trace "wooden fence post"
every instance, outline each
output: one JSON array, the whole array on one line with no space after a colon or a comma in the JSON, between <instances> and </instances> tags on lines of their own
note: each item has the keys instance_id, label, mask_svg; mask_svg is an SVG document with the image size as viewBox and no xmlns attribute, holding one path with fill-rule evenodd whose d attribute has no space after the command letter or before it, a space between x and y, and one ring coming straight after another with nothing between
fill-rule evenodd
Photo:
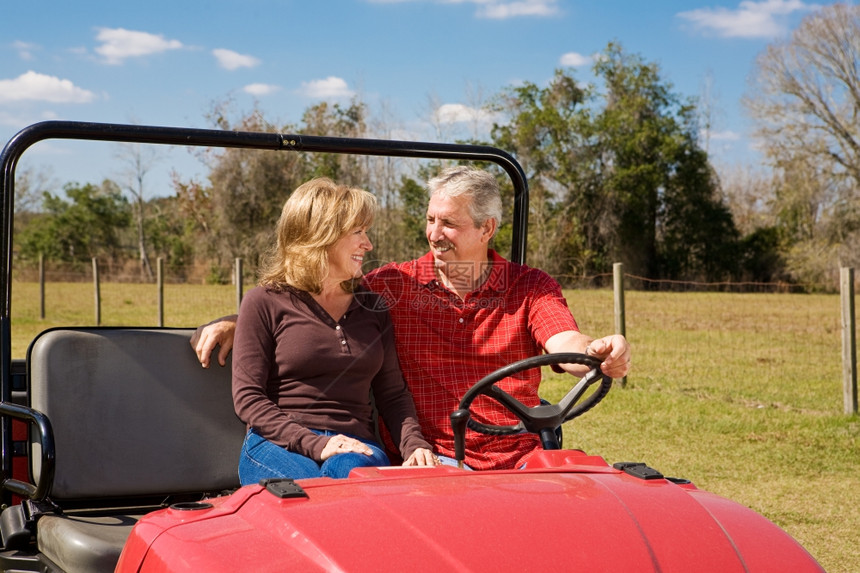
<instances>
[{"instance_id":1,"label":"wooden fence post","mask_svg":"<svg viewBox=\"0 0 860 573\"><path fill-rule=\"evenodd\" d=\"M242 259L238 257L235 259L234 278L236 289L236 311L238 314L243 295Z\"/></svg>"},{"instance_id":2,"label":"wooden fence post","mask_svg":"<svg viewBox=\"0 0 860 573\"><path fill-rule=\"evenodd\" d=\"M615 330L616 334L620 334L626 336L625 309L624 292L624 282L623 263L613 263L614 294ZM621 379L621 386L625 387L627 383L627 378L626 376Z\"/></svg>"},{"instance_id":3,"label":"wooden fence post","mask_svg":"<svg viewBox=\"0 0 860 573\"><path fill-rule=\"evenodd\" d=\"M45 269L44 254L40 253L39 258L39 281L40 303L40 319L44 320L46 315L45 302Z\"/></svg>"},{"instance_id":4,"label":"wooden fence post","mask_svg":"<svg viewBox=\"0 0 860 573\"><path fill-rule=\"evenodd\" d=\"M843 267L840 271L840 282L842 317L842 348L844 413L849 414L856 414L858 410L857 369L856 338L856 321L854 299L854 269Z\"/></svg>"},{"instance_id":5,"label":"wooden fence post","mask_svg":"<svg viewBox=\"0 0 860 573\"><path fill-rule=\"evenodd\" d=\"M157 257L157 283L158 305L158 323L159 327L164 327L164 285L163 264L164 260L163 257Z\"/></svg>"},{"instance_id":6,"label":"wooden fence post","mask_svg":"<svg viewBox=\"0 0 860 573\"><path fill-rule=\"evenodd\" d=\"M95 313L95 325L100 327L101 321L101 310L100 305L101 301L100 296L100 292L99 271L97 258L93 257L92 260L94 293Z\"/></svg>"}]
</instances>

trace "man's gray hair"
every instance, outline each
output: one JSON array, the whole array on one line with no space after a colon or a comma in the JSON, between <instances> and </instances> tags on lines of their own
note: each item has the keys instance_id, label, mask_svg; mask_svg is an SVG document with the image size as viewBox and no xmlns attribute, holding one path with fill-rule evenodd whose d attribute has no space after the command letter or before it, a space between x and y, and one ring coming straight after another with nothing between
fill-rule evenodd
<instances>
[{"instance_id":1,"label":"man's gray hair","mask_svg":"<svg viewBox=\"0 0 860 573\"><path fill-rule=\"evenodd\" d=\"M496 231L501 224L502 210L502 203L499 186L495 176L487 171L467 166L453 166L445 169L437 176L428 181L428 190L431 196L438 194L444 197L457 197L464 196L470 199L470 215L476 227L480 227L487 219L496 219Z\"/></svg>"}]
</instances>

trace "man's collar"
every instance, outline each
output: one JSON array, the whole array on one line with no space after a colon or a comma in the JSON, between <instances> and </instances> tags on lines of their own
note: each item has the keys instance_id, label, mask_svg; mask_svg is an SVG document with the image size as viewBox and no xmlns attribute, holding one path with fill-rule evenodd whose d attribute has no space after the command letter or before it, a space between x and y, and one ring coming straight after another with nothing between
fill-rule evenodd
<instances>
[{"instance_id":1,"label":"man's collar","mask_svg":"<svg viewBox=\"0 0 860 573\"><path fill-rule=\"evenodd\" d=\"M427 285L437 280L435 272L435 259L430 251L423 256L416 260L416 264L415 277L418 282L423 285Z\"/></svg>"},{"instance_id":2,"label":"man's collar","mask_svg":"<svg viewBox=\"0 0 860 573\"><path fill-rule=\"evenodd\" d=\"M503 291L507 289L508 261L502 257L494 250L490 249L488 252L488 259L492 266L490 274L482 288L492 289L496 291Z\"/></svg>"},{"instance_id":3,"label":"man's collar","mask_svg":"<svg viewBox=\"0 0 860 573\"><path fill-rule=\"evenodd\" d=\"M477 290L481 290L485 288L490 288L497 291L505 290L506 280L505 281L507 260L506 260L493 250L489 248L488 253L488 260L491 265L490 275L487 279ZM428 252L423 256L416 260L415 278L421 285L428 285L437 281L435 269L435 261L432 253Z\"/></svg>"}]
</instances>

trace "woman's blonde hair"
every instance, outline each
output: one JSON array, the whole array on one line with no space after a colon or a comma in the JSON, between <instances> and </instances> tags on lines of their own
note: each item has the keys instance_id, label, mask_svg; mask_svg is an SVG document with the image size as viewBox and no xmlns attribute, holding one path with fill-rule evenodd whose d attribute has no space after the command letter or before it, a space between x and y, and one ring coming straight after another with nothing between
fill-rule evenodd
<instances>
[{"instance_id":1,"label":"woman's blonde hair","mask_svg":"<svg viewBox=\"0 0 860 573\"><path fill-rule=\"evenodd\" d=\"M260 285L277 291L289 286L316 294L320 293L329 269L327 249L352 230L371 226L377 207L376 197L367 191L337 184L326 176L310 180L297 188L286 201L275 230L276 240L260 269ZM349 280L340 284L347 291L352 293L356 280Z\"/></svg>"}]
</instances>

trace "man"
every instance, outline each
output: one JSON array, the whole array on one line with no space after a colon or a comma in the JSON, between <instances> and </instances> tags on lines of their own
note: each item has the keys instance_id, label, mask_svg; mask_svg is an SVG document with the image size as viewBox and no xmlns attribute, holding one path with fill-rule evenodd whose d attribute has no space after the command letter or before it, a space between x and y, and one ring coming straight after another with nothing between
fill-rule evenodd
<instances>
[{"instance_id":1,"label":"man","mask_svg":"<svg viewBox=\"0 0 860 573\"><path fill-rule=\"evenodd\" d=\"M425 231L430 250L424 257L404 263L390 263L366 275L366 283L387 300L394 325L396 345L404 377L413 395L422 431L438 455L448 461L455 455L449 417L467 389L486 375L503 366L542 353L579 352L601 357L603 373L616 379L628 375L631 350L623 335L611 335L596 340L580 332L556 281L542 271L507 261L488 247L500 224L502 206L498 185L492 173L468 167L460 166L447 169L428 183L430 194ZM538 437L529 433L501 437L468 432L466 464L474 470L516 468L525 454L541 447ZM213 349L220 343L219 362L223 365L232 345L234 318L226 317L199 329L191 341L204 368ZM534 369L502 381L499 386L528 406L537 406L541 371ZM508 425L517 422L502 406L481 397L472 406L473 418L480 423ZM563 365L564 369L577 376L585 374L581 365Z\"/></svg>"}]
</instances>

